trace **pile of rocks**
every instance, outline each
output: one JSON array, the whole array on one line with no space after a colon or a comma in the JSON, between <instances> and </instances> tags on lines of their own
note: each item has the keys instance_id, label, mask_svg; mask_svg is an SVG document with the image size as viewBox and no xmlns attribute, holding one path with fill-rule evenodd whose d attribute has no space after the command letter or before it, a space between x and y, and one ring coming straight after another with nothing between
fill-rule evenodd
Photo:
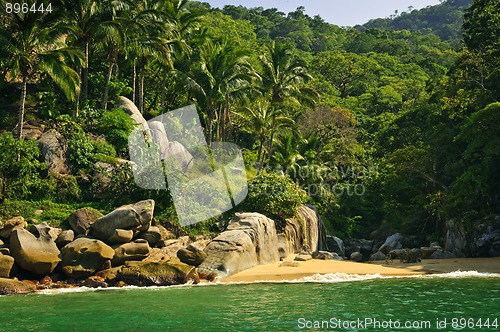
<instances>
[{"instance_id":1,"label":"pile of rocks","mask_svg":"<svg viewBox=\"0 0 500 332\"><path fill-rule=\"evenodd\" d=\"M65 287L69 285L100 287L111 285L167 285L200 281L195 266L200 264L206 256L202 251L211 238L200 237L193 241L187 237L177 238L161 225L152 225L155 202L151 200L145 200L133 204L121 206L105 216L92 208L83 208L72 213L68 219L69 229L63 229L49 226L46 222L33 225L28 229L24 217L16 217L3 222L0 226L0 294L34 291L33 285L43 288L54 287ZM16 277L35 280L35 282L23 284L15 279L1 279ZM177 258L178 250L183 251Z\"/></svg>"},{"instance_id":2,"label":"pile of rocks","mask_svg":"<svg viewBox=\"0 0 500 332\"><path fill-rule=\"evenodd\" d=\"M180 284L190 282L197 283L201 277L210 280L215 278L228 276L256 265L278 262L281 256L296 253L314 254L316 259L341 259L338 255L318 251L319 218L314 210L305 206L301 207L298 216L287 221L284 233L277 234L274 221L259 213L239 213L230 221L226 230L217 236L199 236L193 239L187 236L175 238L174 234L160 225L153 225L154 200L145 200L133 204L121 206L105 216L92 208L83 208L75 211L69 216L67 229L52 227L45 223L35 224L28 229L24 217L15 217L0 224L0 294L28 292L38 289L78 286L99 287L134 285L143 286Z\"/></svg>"}]
</instances>

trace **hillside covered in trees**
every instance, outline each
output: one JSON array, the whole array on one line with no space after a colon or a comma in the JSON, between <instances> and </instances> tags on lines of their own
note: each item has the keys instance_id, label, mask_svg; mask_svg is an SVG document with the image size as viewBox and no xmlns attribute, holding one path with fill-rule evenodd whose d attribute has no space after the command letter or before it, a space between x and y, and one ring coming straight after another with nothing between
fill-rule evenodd
<instances>
[{"instance_id":1,"label":"hillside covered in trees","mask_svg":"<svg viewBox=\"0 0 500 332\"><path fill-rule=\"evenodd\" d=\"M473 0L449 0L447 1L441 1L441 4L434 6L429 6L420 10L416 10L410 6L408 10L400 13L396 12L389 18L380 18L371 20L362 26L358 27L362 31L373 28L397 30L404 30L426 32L430 32L435 34L444 40L458 43L462 37L462 28L464 13L467 8L472 4Z\"/></svg>"},{"instance_id":2,"label":"hillside covered in trees","mask_svg":"<svg viewBox=\"0 0 500 332\"><path fill-rule=\"evenodd\" d=\"M249 197L236 210L257 210L278 219L294 214L289 207L307 201L318 209L330 233L343 237L363 237L377 230L388 229L421 236L425 240L441 240L449 226L459 222L469 234L492 223L499 212L500 94L500 3L495 0L475 0L465 12L462 37L460 12L472 1L446 0L440 5L388 19L374 20L358 28L342 28L305 14L303 7L286 14L275 9L226 6L221 11L201 2L181 0L102 1L75 0L67 1L36 1L45 8L16 8L2 1L0 41L0 179L3 189L0 206L2 219L20 214L33 218L35 209L45 210L40 219L55 222L64 220L74 206L91 205L102 211L143 198L155 198L163 222L175 223L175 212L168 192L141 189L134 184L128 160L127 139L135 124L126 113L113 107L119 96L131 98L146 119L191 104L196 104L208 142L231 141L242 147L249 175ZM46 170L37 141L24 135L33 128L54 129L64 137L69 170L63 175ZM213 220L192 227L191 231L215 230ZM284 190L270 193L266 188L275 185ZM102 163L108 165L106 176L102 176Z\"/></svg>"}]
</instances>

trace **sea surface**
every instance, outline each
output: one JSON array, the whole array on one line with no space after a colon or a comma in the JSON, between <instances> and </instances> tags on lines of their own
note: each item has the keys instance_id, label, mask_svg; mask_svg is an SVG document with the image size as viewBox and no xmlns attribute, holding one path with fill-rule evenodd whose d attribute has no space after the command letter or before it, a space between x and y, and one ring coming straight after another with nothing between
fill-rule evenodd
<instances>
[{"instance_id":1,"label":"sea surface","mask_svg":"<svg viewBox=\"0 0 500 332\"><path fill-rule=\"evenodd\" d=\"M387 278L376 275L364 276L341 274L332 274L305 278L291 282L277 283L265 282L241 284L188 285L169 287L104 289L95 290L84 288L46 291L42 293L24 295L0 296L0 331L238 331L287 331L310 330L359 331L500 331L500 275L471 272L456 272L449 274L419 277Z\"/></svg>"}]
</instances>

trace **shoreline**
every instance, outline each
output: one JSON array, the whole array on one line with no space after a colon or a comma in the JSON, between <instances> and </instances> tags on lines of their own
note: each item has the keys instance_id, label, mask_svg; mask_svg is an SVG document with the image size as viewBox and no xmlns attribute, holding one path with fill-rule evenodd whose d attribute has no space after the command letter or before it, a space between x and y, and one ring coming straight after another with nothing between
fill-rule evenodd
<instances>
[{"instance_id":1,"label":"shoreline","mask_svg":"<svg viewBox=\"0 0 500 332\"><path fill-rule=\"evenodd\" d=\"M384 261L366 263L360 263L349 261L319 260L314 260L298 262L298 266L294 267L286 266L279 266L284 262L256 266L225 278L219 279L222 283L245 282L272 281L291 281L307 277L311 277L317 275L336 274L359 275L378 275L388 277L398 277L440 274L460 271L464 272L469 271L475 271L481 273L496 273L500 274L500 257L492 258L463 258L441 259L426 259L419 263L405 264L395 261L388 264ZM293 257L289 256L284 260L288 262L293 261Z\"/></svg>"}]
</instances>

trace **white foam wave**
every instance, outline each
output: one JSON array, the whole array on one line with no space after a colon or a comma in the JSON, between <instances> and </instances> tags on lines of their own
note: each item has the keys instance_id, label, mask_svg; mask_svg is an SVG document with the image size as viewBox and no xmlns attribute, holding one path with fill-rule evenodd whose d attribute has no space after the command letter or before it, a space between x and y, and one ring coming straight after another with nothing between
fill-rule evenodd
<instances>
[{"instance_id":1,"label":"white foam wave","mask_svg":"<svg viewBox=\"0 0 500 332\"><path fill-rule=\"evenodd\" d=\"M339 273L317 274L292 280L262 280L251 282L227 282L219 281L209 282L203 281L198 284L187 283L182 285L164 286L150 286L146 287L132 286L119 287L97 288L82 287L74 288L66 288L41 290L35 293L50 295L70 293L93 292L99 291L126 290L136 290L140 289L153 290L193 287L216 286L243 285L265 283L281 284L298 283L328 283L351 282L381 279L441 279L446 278L450 279L465 278L500 278L500 274L496 273L490 273L474 271L462 271L458 270L450 273L401 276L385 276L378 274L355 274Z\"/></svg>"}]
</instances>

